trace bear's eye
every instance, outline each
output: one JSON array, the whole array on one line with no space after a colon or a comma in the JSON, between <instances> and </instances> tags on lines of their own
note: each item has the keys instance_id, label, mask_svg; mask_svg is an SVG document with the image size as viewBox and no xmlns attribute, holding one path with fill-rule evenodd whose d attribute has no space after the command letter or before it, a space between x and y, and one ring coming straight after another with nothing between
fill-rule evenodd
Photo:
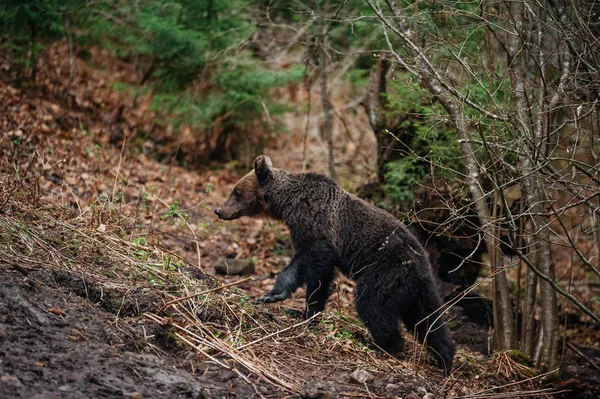
<instances>
[{"instance_id":1,"label":"bear's eye","mask_svg":"<svg viewBox=\"0 0 600 399\"><path fill-rule=\"evenodd\" d=\"M241 192L239 190L235 189L234 189L232 193L232 194L235 198L239 198L241 196Z\"/></svg>"}]
</instances>

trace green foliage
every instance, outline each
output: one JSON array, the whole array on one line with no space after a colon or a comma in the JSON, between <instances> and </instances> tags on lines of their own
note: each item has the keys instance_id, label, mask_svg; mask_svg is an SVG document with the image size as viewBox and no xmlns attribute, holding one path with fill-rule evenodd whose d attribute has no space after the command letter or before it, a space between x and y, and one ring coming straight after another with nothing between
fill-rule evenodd
<instances>
[{"instance_id":1,"label":"green foliage","mask_svg":"<svg viewBox=\"0 0 600 399\"><path fill-rule=\"evenodd\" d=\"M128 91L137 96L151 89L155 93L153 107L165 123L185 124L205 129L216 127L233 130L255 130L256 124L263 122L265 132L277 126L269 118L286 110L272 98L268 90L302 78L303 66L274 72L249 50L250 38L258 31L252 15L254 3L246 0L170 0L104 1L90 2L83 0L7 0L0 3L0 44L12 51L17 61L29 68L34 67L39 55L46 45L65 36L67 25L81 48L96 43L136 66L140 77L139 87L118 84L115 88Z\"/></svg>"},{"instance_id":2,"label":"green foliage","mask_svg":"<svg viewBox=\"0 0 600 399\"><path fill-rule=\"evenodd\" d=\"M177 219L180 220L182 225L185 225L185 221L189 219L189 214L183 210L179 209L179 205L177 201L176 200L173 204L169 205L169 210L164 213L161 217L162 220L166 219L173 220Z\"/></svg>"},{"instance_id":3,"label":"green foliage","mask_svg":"<svg viewBox=\"0 0 600 399\"><path fill-rule=\"evenodd\" d=\"M463 168L460 150L454 129L442 122L445 118L445 112L441 105L432 101L428 92L423 88L407 74L398 76L392 83L392 94L388 97L389 111L387 117L391 118L396 114L411 115L398 126L399 130L405 130L413 132L412 141L410 147L402 148L402 157L387 164L386 181L385 190L388 197L392 202L403 202L412 198L412 192L430 171L432 166L436 168L436 174L450 177L460 172Z\"/></svg>"},{"instance_id":4,"label":"green foliage","mask_svg":"<svg viewBox=\"0 0 600 399\"><path fill-rule=\"evenodd\" d=\"M81 5L85 1L67 0L3 0L0 4L0 38L5 39L1 43L13 52L16 62L28 69L34 68L39 54L44 50L45 46L64 36L64 13L69 11Z\"/></svg>"},{"instance_id":5,"label":"green foliage","mask_svg":"<svg viewBox=\"0 0 600 399\"><path fill-rule=\"evenodd\" d=\"M141 66L147 68L162 91L168 92L184 89L195 79L197 74L220 53L234 51L236 46L253 32L253 28L246 16L247 3L242 0L225 1L219 0L181 0L177 1L165 0L142 0L137 2L99 3L92 12L86 14L88 33L85 39L98 42L121 57L147 56Z\"/></svg>"},{"instance_id":6,"label":"green foliage","mask_svg":"<svg viewBox=\"0 0 600 399\"><path fill-rule=\"evenodd\" d=\"M381 32L379 21L375 18L372 10L364 0L326 1L299 2L292 0L260 0L255 2L260 8L260 14L265 16L270 26L274 20L278 24L268 29L275 31L280 27L291 26L301 26L305 31L304 36L301 40L305 45L304 52L305 56L316 59L320 56L316 45L322 46L327 49L328 57L332 63L340 62L343 64L348 63L348 69L343 78L348 79L357 90L362 90L367 83L370 71L375 62L375 58L369 51L373 49L383 49L387 47L384 37ZM326 39L322 36L326 30Z\"/></svg>"},{"instance_id":7,"label":"green foliage","mask_svg":"<svg viewBox=\"0 0 600 399\"><path fill-rule=\"evenodd\" d=\"M136 237L133 241L134 244L138 246L145 246L147 242L147 237L145 236L138 236L140 237Z\"/></svg>"},{"instance_id":8,"label":"green foliage","mask_svg":"<svg viewBox=\"0 0 600 399\"><path fill-rule=\"evenodd\" d=\"M391 162L386 165L387 171L385 175L386 181L384 188L387 196L390 201L394 203L401 203L412 198L412 192L418 185L418 184L427 173L424 167L420 165L417 159L412 156L408 156L401 159Z\"/></svg>"},{"instance_id":9,"label":"green foliage","mask_svg":"<svg viewBox=\"0 0 600 399\"><path fill-rule=\"evenodd\" d=\"M506 353L509 357L519 363L524 365L531 366L533 362L531 360L530 356L520 350L514 349L507 352Z\"/></svg>"},{"instance_id":10,"label":"green foliage","mask_svg":"<svg viewBox=\"0 0 600 399\"><path fill-rule=\"evenodd\" d=\"M247 294L243 294L240 298L240 305L243 309L250 300L250 296Z\"/></svg>"},{"instance_id":11,"label":"green foliage","mask_svg":"<svg viewBox=\"0 0 600 399\"><path fill-rule=\"evenodd\" d=\"M135 59L144 85L149 82L155 91L153 109L177 125L182 124L210 129L213 125L244 129L261 120L266 110L273 116L284 110L270 98L269 89L301 78L303 71L301 67L275 73L265 68L261 61L246 48L250 37L257 31L252 20L250 2L242 0L141 0L136 2L100 3L93 12L86 13L86 34L81 40L90 43L98 43L123 58Z\"/></svg>"},{"instance_id":12,"label":"green foliage","mask_svg":"<svg viewBox=\"0 0 600 399\"><path fill-rule=\"evenodd\" d=\"M481 1L466 1L458 2L445 0L434 2L422 2L414 0L401 0L400 4L403 8L403 12L408 16L407 23L414 32L418 32L418 37L423 43L427 42L427 47L435 47L436 51L432 59L438 61L442 59L453 60L458 56L468 63L481 61L483 55L481 50L485 47L485 38L486 28L479 17L480 13Z\"/></svg>"},{"instance_id":13,"label":"green foliage","mask_svg":"<svg viewBox=\"0 0 600 399\"><path fill-rule=\"evenodd\" d=\"M234 65L230 69L215 72L212 81L213 91L201 98L191 91L187 91L178 93L168 92L158 94L154 97L153 110L161 111L174 117L177 125L182 124L197 126L212 127L219 122L227 126L244 128L250 126L252 122L259 120L264 113L263 103L272 117L287 110L287 108L273 101L267 90L273 87L282 86L289 81L299 79L303 73L301 67L284 72L275 73L262 69L256 62L248 65Z\"/></svg>"},{"instance_id":14,"label":"green foliage","mask_svg":"<svg viewBox=\"0 0 600 399\"><path fill-rule=\"evenodd\" d=\"M173 256L165 255L163 258L163 270L166 271L174 272L178 272L182 265L181 261Z\"/></svg>"}]
</instances>

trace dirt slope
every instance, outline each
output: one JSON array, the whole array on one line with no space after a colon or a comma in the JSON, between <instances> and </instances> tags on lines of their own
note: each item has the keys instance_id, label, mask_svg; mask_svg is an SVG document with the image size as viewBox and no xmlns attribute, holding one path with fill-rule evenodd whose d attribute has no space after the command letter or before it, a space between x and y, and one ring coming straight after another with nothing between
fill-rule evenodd
<instances>
[{"instance_id":1,"label":"dirt slope","mask_svg":"<svg viewBox=\"0 0 600 399\"><path fill-rule=\"evenodd\" d=\"M193 375L181 367L182 359L162 350L157 355L149 353L147 342L153 332L152 326L144 326L144 322L133 324L120 322L116 316L74 293L70 287L65 287L56 282L60 275L43 268L29 272L22 268L10 268L2 264L0 273L0 397L7 398L203 398L249 397L256 394L251 385L224 370L209 365ZM267 394L273 390L266 386L261 389ZM160 333L160 329L154 328L154 333Z\"/></svg>"}]
</instances>

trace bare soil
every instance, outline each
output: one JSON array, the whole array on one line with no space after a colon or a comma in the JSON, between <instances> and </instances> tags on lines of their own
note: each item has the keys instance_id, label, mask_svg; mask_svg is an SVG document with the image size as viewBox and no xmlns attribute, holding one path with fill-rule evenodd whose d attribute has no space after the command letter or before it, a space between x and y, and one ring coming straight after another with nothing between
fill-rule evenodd
<instances>
[{"instance_id":1,"label":"bare soil","mask_svg":"<svg viewBox=\"0 0 600 399\"><path fill-rule=\"evenodd\" d=\"M216 366L208 364L192 373L185 369L185 353L168 347L161 327L144 322L141 318L121 319L91 301L76 294L72 287L62 285L60 275L43 268L23 274L23 269L0 265L0 398L215 398L250 397L256 395L254 387L237 376ZM268 385L259 387L266 396L278 397ZM162 348L151 351L149 341Z\"/></svg>"}]
</instances>

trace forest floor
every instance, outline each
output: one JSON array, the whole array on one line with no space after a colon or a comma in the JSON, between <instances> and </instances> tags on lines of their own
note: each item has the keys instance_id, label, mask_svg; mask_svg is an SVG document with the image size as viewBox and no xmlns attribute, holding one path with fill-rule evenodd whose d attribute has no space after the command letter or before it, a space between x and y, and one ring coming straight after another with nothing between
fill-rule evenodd
<instances>
[{"instance_id":1,"label":"forest floor","mask_svg":"<svg viewBox=\"0 0 600 399\"><path fill-rule=\"evenodd\" d=\"M155 125L147 96L133 101L127 93L115 91L111 83L130 80L131 71L110 58L92 53L91 61L77 60L77 77L69 78L64 44L52 47L43 60L36 87L19 87L0 79L0 325L0 398L269 398L292 397L321 398L404 398L598 397L600 387L600 351L591 344L599 340L599 332L582 325L571 335L559 376L539 373L512 353L487 354L489 328L469 321L458 308L450 311L451 329L458 346L453 374L445 379L415 342L409 341L402 357L393 359L377 350L353 310L353 283L340 277L325 312L307 321L300 317L305 306L301 291L282 304L263 305L255 299L269 290L293 253L286 228L275 222L245 219L224 223L217 220L212 210L225 199L237 179L246 172L227 165L191 171L174 163L177 148L194 144L187 142L160 147L155 136L168 130ZM361 135L358 147L340 149L340 180L350 187L364 181L369 169L355 159L358 151L371 152L373 143ZM302 134L272 140L267 149L275 164L299 171L302 166ZM253 265L255 270L246 276L219 276L214 269L236 257ZM313 157L312 170L325 170L324 156ZM155 160L162 150L166 155L162 163Z\"/></svg>"}]
</instances>

